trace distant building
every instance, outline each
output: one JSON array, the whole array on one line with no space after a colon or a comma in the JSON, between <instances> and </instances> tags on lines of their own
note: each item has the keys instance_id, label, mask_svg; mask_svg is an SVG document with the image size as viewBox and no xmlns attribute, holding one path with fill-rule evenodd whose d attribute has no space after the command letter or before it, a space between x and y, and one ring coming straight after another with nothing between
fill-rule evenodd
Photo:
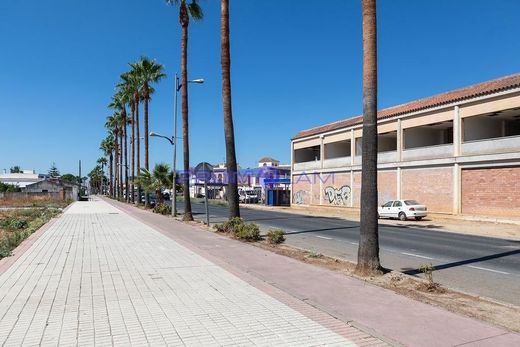
<instances>
[{"instance_id":1,"label":"distant building","mask_svg":"<svg viewBox=\"0 0 520 347\"><path fill-rule=\"evenodd\" d=\"M257 190L262 197L265 197L267 189L276 190L285 190L289 188L290 176L291 174L290 165L280 165L280 161L269 157L263 157L258 162L258 167L252 168L247 168L243 169L239 167L237 178L239 189L250 190ZM228 175L226 165L222 163L214 165L213 177L208 184L209 198L225 198L225 193L228 181ZM203 182L197 179L196 175L192 175L190 182L190 195L193 197L199 197L204 195Z\"/></svg>"},{"instance_id":2,"label":"distant building","mask_svg":"<svg viewBox=\"0 0 520 347\"><path fill-rule=\"evenodd\" d=\"M78 185L63 182L56 180L43 180L38 182L26 185L22 190L22 192L30 194L60 194L60 198L63 200L69 199L72 200L77 200L78 197L79 187Z\"/></svg>"},{"instance_id":3,"label":"distant building","mask_svg":"<svg viewBox=\"0 0 520 347\"><path fill-rule=\"evenodd\" d=\"M10 184L16 186L20 188L24 188L28 185L44 180L47 176L43 174L38 174L33 170L23 170L19 173L6 173L0 174L0 182L6 184Z\"/></svg>"}]
</instances>

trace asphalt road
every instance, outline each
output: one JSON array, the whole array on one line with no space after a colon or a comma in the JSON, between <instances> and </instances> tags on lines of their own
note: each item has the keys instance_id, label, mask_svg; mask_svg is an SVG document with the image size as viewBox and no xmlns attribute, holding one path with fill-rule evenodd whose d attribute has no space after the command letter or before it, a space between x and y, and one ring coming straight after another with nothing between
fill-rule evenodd
<instances>
[{"instance_id":1,"label":"asphalt road","mask_svg":"<svg viewBox=\"0 0 520 347\"><path fill-rule=\"evenodd\" d=\"M396 225L380 225L379 231L382 266L417 276L423 276L416 270L420 265L432 263L435 267L434 280L442 285L508 303L520 305L520 241L475 236L439 231L417 226L411 221L404 223L396 221ZM273 228L279 228L287 233L287 244L324 254L356 261L359 233L359 222L329 217L316 217L276 211L243 208L247 205L242 205L241 214L245 221L258 223L263 232ZM209 204L211 223L219 223L227 219L228 211L225 206ZM205 219L205 205L201 203L192 203L192 210L196 219ZM177 207L181 213L184 206L181 201ZM434 224L428 227L435 229Z\"/></svg>"}]
</instances>

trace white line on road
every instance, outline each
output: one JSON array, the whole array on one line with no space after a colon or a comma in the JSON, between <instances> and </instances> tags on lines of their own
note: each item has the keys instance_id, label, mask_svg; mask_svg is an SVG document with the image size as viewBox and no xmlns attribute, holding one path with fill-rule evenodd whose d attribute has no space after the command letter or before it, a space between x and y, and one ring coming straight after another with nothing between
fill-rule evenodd
<instances>
[{"instance_id":1,"label":"white line on road","mask_svg":"<svg viewBox=\"0 0 520 347\"><path fill-rule=\"evenodd\" d=\"M353 245L358 245L358 243L356 242L348 242L351 243Z\"/></svg>"},{"instance_id":2,"label":"white line on road","mask_svg":"<svg viewBox=\"0 0 520 347\"><path fill-rule=\"evenodd\" d=\"M427 259L435 259L433 258L421 255L411 253L401 252L401 254L411 256Z\"/></svg>"},{"instance_id":3,"label":"white line on road","mask_svg":"<svg viewBox=\"0 0 520 347\"><path fill-rule=\"evenodd\" d=\"M328 240L332 240L332 238L327 237L323 236L315 235L315 237L324 239Z\"/></svg>"},{"instance_id":4,"label":"white line on road","mask_svg":"<svg viewBox=\"0 0 520 347\"><path fill-rule=\"evenodd\" d=\"M490 269L476 266L468 265L466 266L468 267L481 270L493 272L506 275L510 275L510 273L497 270Z\"/></svg>"}]
</instances>

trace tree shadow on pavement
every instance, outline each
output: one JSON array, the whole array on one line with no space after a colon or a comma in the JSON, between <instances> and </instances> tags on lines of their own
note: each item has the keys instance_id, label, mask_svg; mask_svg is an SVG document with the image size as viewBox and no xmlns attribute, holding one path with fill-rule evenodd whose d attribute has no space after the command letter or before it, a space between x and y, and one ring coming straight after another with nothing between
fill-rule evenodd
<instances>
[{"instance_id":1,"label":"tree shadow on pavement","mask_svg":"<svg viewBox=\"0 0 520 347\"><path fill-rule=\"evenodd\" d=\"M349 229L358 228L358 226L342 226L340 227L326 228L320 229L316 229L299 231L287 232L286 235L291 235L307 233L318 232L336 230L340 230Z\"/></svg>"},{"instance_id":2,"label":"tree shadow on pavement","mask_svg":"<svg viewBox=\"0 0 520 347\"><path fill-rule=\"evenodd\" d=\"M490 260L509 256L513 255L520 254L520 249L516 249L516 250L505 252L495 254L476 258L453 262L445 264L437 265L433 266L433 271L441 270L455 267L462 266L469 264L482 262ZM422 272L418 269L400 269L405 271L401 271L405 274L412 275L416 275Z\"/></svg>"}]
</instances>

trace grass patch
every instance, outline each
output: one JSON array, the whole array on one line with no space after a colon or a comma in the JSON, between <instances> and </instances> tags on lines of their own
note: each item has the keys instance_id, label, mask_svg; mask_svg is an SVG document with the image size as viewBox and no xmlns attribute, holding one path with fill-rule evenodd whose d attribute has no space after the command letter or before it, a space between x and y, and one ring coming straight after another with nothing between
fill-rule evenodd
<instances>
[{"instance_id":1,"label":"grass patch","mask_svg":"<svg viewBox=\"0 0 520 347\"><path fill-rule=\"evenodd\" d=\"M60 213L60 209L51 207L51 208L26 209L22 210L16 210L0 214L0 259L11 255L12 250L16 248L19 244L37 230L51 219Z\"/></svg>"}]
</instances>

